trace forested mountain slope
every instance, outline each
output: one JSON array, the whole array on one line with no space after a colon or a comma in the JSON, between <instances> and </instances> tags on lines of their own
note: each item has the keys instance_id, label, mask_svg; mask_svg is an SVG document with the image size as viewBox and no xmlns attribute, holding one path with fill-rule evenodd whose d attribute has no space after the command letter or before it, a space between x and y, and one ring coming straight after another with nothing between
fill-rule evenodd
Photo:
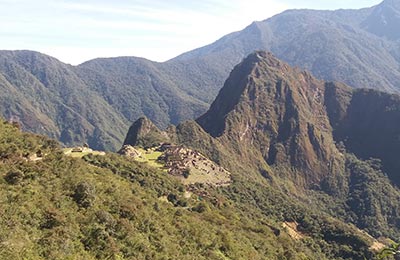
<instances>
[{"instance_id":1,"label":"forested mountain slope","mask_svg":"<svg viewBox=\"0 0 400 260\"><path fill-rule=\"evenodd\" d=\"M257 52L250 55L234 69L208 111L194 122L190 121L169 129L163 134L148 123L135 123L131 128L124 144L139 145L154 145L151 140L178 143L201 151L230 171L250 182L259 182L261 178L268 181L270 186L297 201L304 203L319 214L323 212L342 221L350 222L377 238L381 236L396 239L400 232L399 220L400 208L397 202L400 198L398 164L395 155L400 147L397 136L400 130L397 119L400 115L400 100L398 95L371 90L361 89L354 90L343 84L322 81L315 78L307 72L295 69L266 52ZM300 223L304 223L302 217L297 216L293 218ZM283 218L289 221L293 216L289 215Z\"/></svg>"},{"instance_id":2,"label":"forested mountain slope","mask_svg":"<svg viewBox=\"0 0 400 260\"><path fill-rule=\"evenodd\" d=\"M310 71L319 78L331 81L340 81L357 88L371 88L393 92L397 92L400 85L400 47L396 28L400 26L398 17L399 9L399 0L387 0L376 6L358 10L319 11L315 10L290 10L263 21L253 23L243 30L225 36L214 43L181 55L167 62L159 63L140 58L126 57L92 60L77 66L70 66L48 56L28 51L0 51L0 85L4 94L0 102L0 111L6 119L19 119L24 129L56 138L68 145L87 142L95 148L117 150L130 123L142 116L147 116L159 127L164 129L170 124L177 124L185 120L193 119L204 113L217 94L233 67L249 54L256 50L268 50L281 59L293 66L297 66Z\"/></svg>"}]
</instances>

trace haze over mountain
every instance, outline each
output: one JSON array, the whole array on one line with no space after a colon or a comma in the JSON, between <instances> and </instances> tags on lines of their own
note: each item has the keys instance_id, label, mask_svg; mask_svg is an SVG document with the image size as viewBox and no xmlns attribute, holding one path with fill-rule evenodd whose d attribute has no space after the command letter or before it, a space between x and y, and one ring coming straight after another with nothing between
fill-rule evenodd
<instances>
[{"instance_id":1,"label":"haze over mountain","mask_svg":"<svg viewBox=\"0 0 400 260\"><path fill-rule=\"evenodd\" d=\"M269 50L281 59L293 66L297 66L310 71L316 76L323 79L344 82L355 88L372 88L397 92L400 85L399 56L400 46L398 41L399 37L397 28L400 24L398 17L400 0L387 0L374 7L355 10L320 11L316 10L289 10L261 22L254 22L242 31L229 34L212 44L178 56L175 60L190 62L194 59L205 60L210 63L223 59L225 64L237 64L243 57L256 50Z\"/></svg>"},{"instance_id":2,"label":"haze over mountain","mask_svg":"<svg viewBox=\"0 0 400 260\"><path fill-rule=\"evenodd\" d=\"M162 128L199 116L206 111L233 67L254 50L270 50L279 58L293 65L310 71L319 78L344 82L353 87L365 87L394 92L399 91L400 81L399 63L400 59L400 48L398 30L399 22L398 18L399 0L387 0L377 6L358 10L319 11L311 10L290 10L261 22L254 22L242 31L230 34L210 45L181 55L167 62L158 63L136 57L127 57L92 60L75 67L61 63L55 59L38 53L23 51L0 53L1 64L0 73L5 96L0 102L0 110L6 118L19 118L24 129L54 137L69 145L85 142L96 148L117 150L130 123L144 115L148 117L158 126Z\"/></svg>"}]
</instances>

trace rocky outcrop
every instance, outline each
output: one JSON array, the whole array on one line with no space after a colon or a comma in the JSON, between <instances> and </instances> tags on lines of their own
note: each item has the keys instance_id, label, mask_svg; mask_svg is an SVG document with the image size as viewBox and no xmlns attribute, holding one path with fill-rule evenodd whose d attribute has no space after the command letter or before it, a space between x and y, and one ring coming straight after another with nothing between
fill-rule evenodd
<instances>
[{"instance_id":1,"label":"rocky outcrop","mask_svg":"<svg viewBox=\"0 0 400 260\"><path fill-rule=\"evenodd\" d=\"M169 141L169 138L167 134L163 132L148 119L146 117L142 117L135 121L130 128L123 144L126 145L138 146L147 147L152 147L160 144L160 143Z\"/></svg>"},{"instance_id":2,"label":"rocky outcrop","mask_svg":"<svg viewBox=\"0 0 400 260\"><path fill-rule=\"evenodd\" d=\"M136 158L141 156L141 152L134 148L133 146L129 145L125 145L118 151L118 155L119 154L129 157Z\"/></svg>"}]
</instances>

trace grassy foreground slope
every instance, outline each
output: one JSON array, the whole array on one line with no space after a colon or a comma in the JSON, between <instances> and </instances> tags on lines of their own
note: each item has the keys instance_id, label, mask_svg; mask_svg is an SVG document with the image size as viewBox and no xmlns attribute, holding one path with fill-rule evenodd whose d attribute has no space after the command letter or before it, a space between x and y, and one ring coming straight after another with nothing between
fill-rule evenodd
<instances>
[{"instance_id":1,"label":"grassy foreground slope","mask_svg":"<svg viewBox=\"0 0 400 260\"><path fill-rule=\"evenodd\" d=\"M97 156L87 156L85 160L73 158L64 155L55 142L45 138L22 133L10 124L0 122L0 153L1 157L0 174L0 259L201 259L271 259L284 259L286 254L290 259L302 258L315 255L300 242L293 241L283 232L280 236L275 235L267 220L258 218L250 219L241 211L235 208L232 201L222 197L215 203L210 199L193 196L189 200L183 197L185 187L172 178L145 166L116 155ZM25 157L40 150L45 155L42 160L29 161ZM210 197L221 196L215 189ZM167 202L159 198L167 196Z\"/></svg>"},{"instance_id":2,"label":"grassy foreground slope","mask_svg":"<svg viewBox=\"0 0 400 260\"><path fill-rule=\"evenodd\" d=\"M124 157L112 154L101 156L87 155L81 159L65 156L55 141L42 137L23 133L8 123L0 122L0 215L0 259L7 259L361 259L373 256L368 248L372 241L345 224L321 214L309 212L301 205L268 186L264 180L258 183L242 178L236 173L234 183L226 188L204 188L202 194L194 194L189 198L185 198L185 187L173 178L145 164L132 161ZM298 230L301 238L292 236L286 227L282 227L282 214L302 215L309 223L316 222L323 231L317 234ZM35 153L43 155L43 159L32 161L26 158Z\"/></svg>"}]
</instances>

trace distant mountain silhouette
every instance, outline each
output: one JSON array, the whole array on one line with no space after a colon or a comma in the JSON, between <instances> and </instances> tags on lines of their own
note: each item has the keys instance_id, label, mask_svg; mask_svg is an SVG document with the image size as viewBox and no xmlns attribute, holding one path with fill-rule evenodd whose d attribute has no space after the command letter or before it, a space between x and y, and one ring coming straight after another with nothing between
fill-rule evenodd
<instances>
[{"instance_id":1,"label":"distant mountain silhouette","mask_svg":"<svg viewBox=\"0 0 400 260\"><path fill-rule=\"evenodd\" d=\"M238 63L244 57L256 50L268 50L281 59L293 66L297 66L310 71L317 77L327 80L344 82L353 87L360 88L371 88L395 92L400 90L400 43L396 40L400 37L399 0L390 0L373 7L356 10L319 11L315 10L289 10L263 21L253 23L243 30L227 35L214 43L181 55L174 59L188 64L195 59L206 60L210 65L220 60L224 60L224 64L230 65ZM229 69L224 72L229 73Z\"/></svg>"}]
</instances>

